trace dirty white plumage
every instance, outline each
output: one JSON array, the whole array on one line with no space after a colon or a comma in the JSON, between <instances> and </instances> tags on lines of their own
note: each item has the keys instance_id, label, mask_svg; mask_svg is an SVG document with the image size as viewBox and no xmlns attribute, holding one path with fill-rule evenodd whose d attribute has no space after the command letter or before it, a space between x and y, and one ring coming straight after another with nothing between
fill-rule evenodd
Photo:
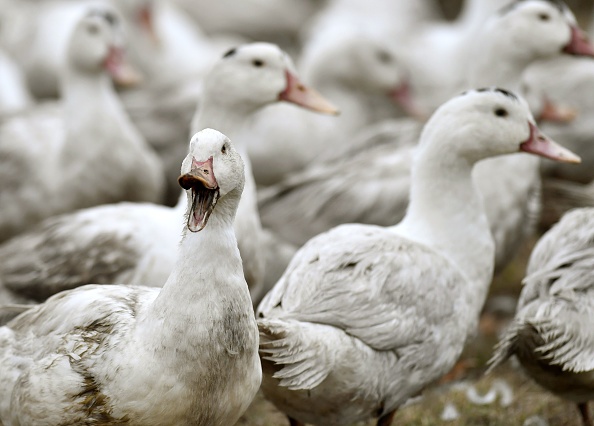
<instances>
[{"instance_id":1,"label":"dirty white plumage","mask_svg":"<svg viewBox=\"0 0 594 426\"><path fill-rule=\"evenodd\" d=\"M594 313L594 278L592 272L594 268L594 208L584 208L570 211L550 230L540 239L531 255L515 318L497 346L491 362L492 368L502 363L512 355L517 356L523 368L537 383L560 396L585 406L589 400L594 399L594 333L588 324Z\"/></svg>"},{"instance_id":2,"label":"dirty white plumage","mask_svg":"<svg viewBox=\"0 0 594 426\"><path fill-rule=\"evenodd\" d=\"M6 426L17 425L92 424L100 423L140 425L179 425L226 426L234 423L247 408L261 383L261 368L257 353L257 329L232 225L244 182L241 158L224 135L208 129L193 137L189 154L182 165L182 175L191 186L188 190L187 220L175 267L163 289L119 285L107 286L91 285L56 295L43 304L30 309L0 329L0 422ZM207 182L218 188L219 197L210 216L202 217L205 198L197 195L211 190ZM197 222L204 227L201 232L195 233ZM201 172L210 165L207 175Z\"/></svg>"}]
</instances>

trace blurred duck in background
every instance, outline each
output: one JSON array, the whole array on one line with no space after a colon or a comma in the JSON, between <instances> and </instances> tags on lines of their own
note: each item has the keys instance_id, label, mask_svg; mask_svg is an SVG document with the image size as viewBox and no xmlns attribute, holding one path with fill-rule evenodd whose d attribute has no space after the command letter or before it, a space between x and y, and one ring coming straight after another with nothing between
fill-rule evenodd
<instances>
[{"instance_id":1,"label":"blurred duck in background","mask_svg":"<svg viewBox=\"0 0 594 426\"><path fill-rule=\"evenodd\" d=\"M146 144L125 113L114 91L110 77L126 84L134 83L138 76L124 59L118 20L112 12L104 8L90 10L76 25L68 49L67 64L63 73L63 100L58 104L46 104L2 119L0 123L0 180L2 187L0 191L0 240L4 240L21 232L47 217L89 206L125 200L159 202L162 198L164 186L162 166L158 158Z\"/></svg>"}]
</instances>

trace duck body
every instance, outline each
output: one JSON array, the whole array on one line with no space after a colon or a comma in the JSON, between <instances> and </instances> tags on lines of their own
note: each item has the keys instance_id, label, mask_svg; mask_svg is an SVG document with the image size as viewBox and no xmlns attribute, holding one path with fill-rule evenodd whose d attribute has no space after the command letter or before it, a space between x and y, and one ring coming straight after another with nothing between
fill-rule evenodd
<instances>
[{"instance_id":1,"label":"duck body","mask_svg":"<svg viewBox=\"0 0 594 426\"><path fill-rule=\"evenodd\" d=\"M584 404L594 398L594 365L592 361L592 343L594 338L589 328L585 325L594 311L594 283L592 276L594 261L593 233L594 225L594 208L584 208L570 211L539 240L530 258L527 273L514 320L497 346L491 363L496 366L512 355L517 356L524 370L540 385L559 396L579 404Z\"/></svg>"},{"instance_id":2,"label":"duck body","mask_svg":"<svg viewBox=\"0 0 594 426\"><path fill-rule=\"evenodd\" d=\"M163 182L162 170L157 156L152 153L128 120L117 113L122 111L117 104L86 110L88 115L75 123L67 120L68 108L62 109L55 105L47 105L19 115L8 117L6 122L0 124L0 150L2 161L2 192L0 199L4 207L0 219L0 240L6 239L47 217L66 212L99 204L125 200L158 202L162 194ZM147 170L142 175L138 170ZM44 205L40 209L40 199Z\"/></svg>"},{"instance_id":3,"label":"duck body","mask_svg":"<svg viewBox=\"0 0 594 426\"><path fill-rule=\"evenodd\" d=\"M0 304L41 302L57 292L93 283L100 284L122 283L155 287L160 287L165 283L175 264L176 250L180 240L179 222L183 216L184 199L176 209L148 203L122 203L94 207L46 219L29 231L14 237L0 246L1 259L0 264Z\"/></svg>"},{"instance_id":4,"label":"duck body","mask_svg":"<svg viewBox=\"0 0 594 426\"><path fill-rule=\"evenodd\" d=\"M180 180L188 195L187 217L175 267L162 289L117 285L107 286L91 285L58 294L18 316L0 330L0 420L4 425L107 424L155 425L233 425L249 405L260 385L261 369L257 353L258 336L249 293L242 271L241 260L232 228L233 219L243 185L243 170L241 159L225 136L208 128L194 137L183 165Z\"/></svg>"},{"instance_id":5,"label":"duck body","mask_svg":"<svg viewBox=\"0 0 594 426\"><path fill-rule=\"evenodd\" d=\"M438 377L446 373L460 353L466 333L464 321L454 314L458 302L463 303L458 286L465 279L459 271L450 269L450 263L430 248L400 237L388 229L367 225L346 224L338 227L311 240L295 255L281 279L258 308L264 376L261 390L288 416L312 424L343 425L387 414L424 388L426 376ZM443 285L436 286L433 282L420 283L416 290L404 283L429 273L433 265L443 268ZM405 266L412 262L418 267L413 273ZM424 294L423 303L418 303L417 289ZM431 354L426 352L428 347L436 347ZM285 359L280 365L274 365L277 359ZM418 255L428 263L418 262Z\"/></svg>"}]
</instances>

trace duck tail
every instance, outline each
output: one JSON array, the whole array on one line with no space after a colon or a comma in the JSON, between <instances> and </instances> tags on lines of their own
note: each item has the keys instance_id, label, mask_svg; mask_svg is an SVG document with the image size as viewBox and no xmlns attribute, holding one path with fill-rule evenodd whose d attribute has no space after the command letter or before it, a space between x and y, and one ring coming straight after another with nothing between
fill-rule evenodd
<instances>
[{"instance_id":1,"label":"duck tail","mask_svg":"<svg viewBox=\"0 0 594 426\"><path fill-rule=\"evenodd\" d=\"M331 355L326 349L326 345L315 331L309 328L315 328L317 324L304 323L292 320L284 320L269 318L261 318L257 319L260 336L260 355L262 360L271 362L276 366L283 366L279 368L274 368L273 378L279 380L279 385L294 390L302 390L313 389L325 380L331 369Z\"/></svg>"},{"instance_id":2,"label":"duck tail","mask_svg":"<svg viewBox=\"0 0 594 426\"><path fill-rule=\"evenodd\" d=\"M524 322L518 322L514 321L507 329L502 337L495 347L493 357L487 362L488 368L485 374L490 374L493 370L507 361L511 356L515 354L518 348L519 337L524 333L527 326Z\"/></svg>"}]
</instances>

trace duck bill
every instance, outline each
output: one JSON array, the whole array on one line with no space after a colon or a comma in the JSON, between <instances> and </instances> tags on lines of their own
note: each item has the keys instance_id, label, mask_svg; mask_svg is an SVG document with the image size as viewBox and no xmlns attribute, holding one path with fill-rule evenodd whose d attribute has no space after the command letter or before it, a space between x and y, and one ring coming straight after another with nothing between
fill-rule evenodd
<instances>
[{"instance_id":1,"label":"duck bill","mask_svg":"<svg viewBox=\"0 0 594 426\"><path fill-rule=\"evenodd\" d=\"M409 82L403 82L397 87L388 94L404 111L409 116L421 121L425 121L427 118L426 114L417 106L413 99L412 91Z\"/></svg>"},{"instance_id":2,"label":"duck bill","mask_svg":"<svg viewBox=\"0 0 594 426\"><path fill-rule=\"evenodd\" d=\"M113 80L117 85L127 87L139 84L142 80L142 76L127 60L122 49L117 47L111 47L105 62L105 68Z\"/></svg>"},{"instance_id":3,"label":"duck bill","mask_svg":"<svg viewBox=\"0 0 594 426\"><path fill-rule=\"evenodd\" d=\"M577 110L573 108L565 106L555 104L546 97L544 99L543 108L538 118L538 121L547 121L557 123L568 123L572 121L576 118L577 114Z\"/></svg>"},{"instance_id":4,"label":"duck bill","mask_svg":"<svg viewBox=\"0 0 594 426\"><path fill-rule=\"evenodd\" d=\"M293 103L308 109L318 112L331 115L338 115L339 111L336 107L315 90L306 86L293 74L287 70L285 72L287 85L284 91L279 94L279 100L282 100Z\"/></svg>"},{"instance_id":5,"label":"duck bill","mask_svg":"<svg viewBox=\"0 0 594 426\"><path fill-rule=\"evenodd\" d=\"M160 45L160 40L158 36L156 31L154 19L154 15L152 11L150 6L144 6L139 10L138 15L138 20L142 29L147 33L151 41L156 45Z\"/></svg>"},{"instance_id":6,"label":"duck bill","mask_svg":"<svg viewBox=\"0 0 594 426\"><path fill-rule=\"evenodd\" d=\"M528 139L520 145L520 150L525 152L530 153L561 162L572 163L581 163L581 158L572 152L553 141L541 133L539 129L533 124L529 122L530 135Z\"/></svg>"},{"instance_id":7,"label":"duck bill","mask_svg":"<svg viewBox=\"0 0 594 426\"><path fill-rule=\"evenodd\" d=\"M213 169L212 156L207 161L199 162L193 159L190 172L182 175L178 178L178 182L183 189L190 191L191 199L191 205L188 213L187 224L188 229L192 232L199 232L206 226L209 218L216 205L219 198L219 189Z\"/></svg>"},{"instance_id":8,"label":"duck bill","mask_svg":"<svg viewBox=\"0 0 594 426\"><path fill-rule=\"evenodd\" d=\"M573 24L571 27L571 38L569 43L563 48L563 52L566 53L579 56L585 56L594 57L594 48L588 39L586 35L583 30Z\"/></svg>"}]
</instances>

